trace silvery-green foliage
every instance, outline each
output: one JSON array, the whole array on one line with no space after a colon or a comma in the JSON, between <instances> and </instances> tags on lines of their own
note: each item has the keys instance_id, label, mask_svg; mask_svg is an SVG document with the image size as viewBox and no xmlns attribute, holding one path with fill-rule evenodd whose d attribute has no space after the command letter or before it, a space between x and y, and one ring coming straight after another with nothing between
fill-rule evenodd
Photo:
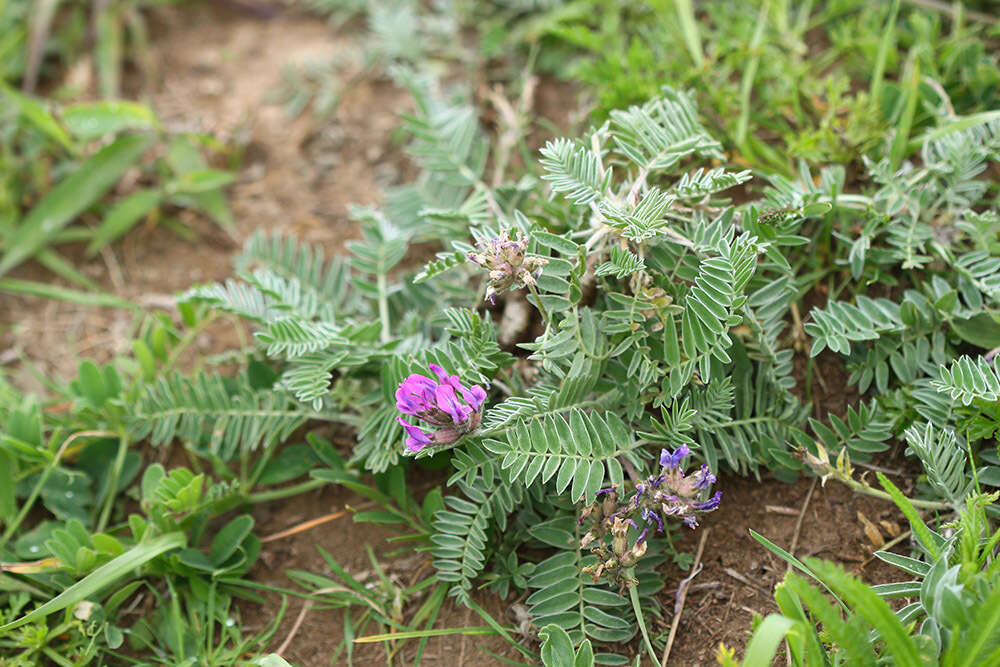
<instances>
[{"instance_id":1,"label":"silvery-green foliage","mask_svg":"<svg viewBox=\"0 0 1000 667\"><path fill-rule=\"evenodd\" d=\"M413 182L390 191L384 210L355 209L364 237L347 245L351 258L326 261L318 250L281 237L253 236L238 259L239 279L189 290L183 302L232 313L252 324L256 354L275 365L280 376L267 396L295 417L250 431L261 442L314 416L349 411L358 436L352 463L377 473L398 464L404 450L393 395L401 380L436 363L468 383L497 387L477 430L449 446L425 448L419 458L450 449L455 489L434 521L431 539L439 578L454 583L452 593L465 600L488 563L509 516L549 500L592 502L599 488L626 484L626 467L643 474L659 448L687 443L714 469L724 466L746 473L763 465L790 476L801 465L790 452L804 441L805 408L791 393L791 367L781 334L792 293L781 248L798 242L795 233L804 216L797 210L769 222L755 210L732 208L721 195L750 177L706 162L723 157L685 93L668 89L647 104L622 111L580 140L554 139L541 150L539 180L487 184L483 175L492 148L471 107L443 101L420 74L398 73L416 94L416 111L404 124L412 139L407 149L421 170ZM529 378L509 369L515 358L498 346L493 318L479 309L482 274L464 257L473 247L487 242L503 228L529 238L528 252L548 260L525 298L536 308L538 332L518 344L536 370ZM620 621L623 599L598 583L585 583L579 570L592 559L576 538L559 544L562 553L537 567L530 581L532 613L578 637L584 634L598 641L621 641L633 635L634 625ZM209 411L210 392L169 394L165 389L148 397L151 408L194 409L203 401L203 416L163 422L161 437L195 435L195 429L240 427ZM565 562L576 563L577 598L571 604L547 590L553 571ZM412 241L432 239L446 248L424 267L409 267L403 259ZM648 561L637 570L644 600L652 592ZM338 385L351 386L355 400L345 405ZM663 423L645 410L647 406L662 407ZM554 540L552 531L524 539Z\"/></svg>"},{"instance_id":2,"label":"silvery-green foliage","mask_svg":"<svg viewBox=\"0 0 1000 667\"><path fill-rule=\"evenodd\" d=\"M962 496L973 472L955 468L962 459L954 451L985 457L982 478L991 484L1000 481L992 446L982 447L981 439L994 432L995 418L988 405L1000 388L994 366L984 359L960 354L1000 347L1000 327L995 316L1000 284L1000 256L987 167L997 160L997 123L993 121L963 129L946 126L929 133L922 145L920 164L906 162L894 171L887 157L865 159L874 190L847 198L809 184L780 183L771 195L793 203L796 188L814 198L829 200L837 216L848 224L860 224L862 232L857 238L838 232L835 241L847 244L850 276L840 297L810 311L803 328L810 337L813 357L828 349L846 357L850 381L862 392L878 391L877 401L898 434L904 432L911 451L922 460L934 493L954 503ZM866 281L899 283L891 292L867 290ZM957 433L973 425L969 444ZM914 425L914 412L930 424Z\"/></svg>"},{"instance_id":3,"label":"silvery-green foliage","mask_svg":"<svg viewBox=\"0 0 1000 667\"><path fill-rule=\"evenodd\" d=\"M528 605L537 624L558 627L573 640L625 641L635 632L621 595L580 575L594 557L583 550L570 508L610 486L628 489L630 470L642 479L660 448L688 447L712 469L793 478L802 467L797 452L821 443L828 451L846 447L855 461L880 451L901 432L924 467L931 492L957 506L969 489L963 437L953 423L960 404L989 397L996 379L977 362L937 371L952 360L960 340L981 336L983 311L997 299L998 268L990 238L991 218L960 208L965 200L930 196L943 183L968 183L979 171L959 159L947 142L927 149L936 161L897 174L911 185L899 190L882 161L870 162L877 192L845 195L845 170L835 167L794 179L773 176L762 200L732 206L725 190L745 186L751 174L719 166L720 146L703 127L689 95L670 89L645 104L616 112L578 139L552 139L542 148L534 172L515 181L488 182L483 174L497 151L471 106L444 98L428 76L400 68L395 76L413 91L417 110L404 121L418 175L411 183L390 190L383 209L354 209L363 237L347 245L351 258L326 261L320 251L280 237L253 237L238 260L239 280L191 289L183 300L241 316L254 327L254 354L277 368L272 390L239 399L273 421L240 424L207 402L211 394L152 392L146 400L167 416L173 395L187 421L163 419L162 436L197 437L199 431L247 431L260 443L318 415L332 415L357 429L351 466L377 473L402 464L405 450L394 395L403 380L434 365L490 392L475 429L446 444L423 447L415 458L448 459L450 494L431 523L429 542L438 576L465 603L498 549L498 537L530 515L544 521L504 537L557 548L527 579ZM800 319L801 295L813 285L798 275L814 230L833 219L864 219L862 242L840 229L828 241L855 281L904 264L929 270L896 293L835 300ZM843 418L808 419L810 406L797 396L791 342L848 356L849 382L882 392L876 400L851 407ZM525 291L503 293L493 309L482 307L488 275L466 257L502 232L529 240L521 252L547 261ZM531 325L512 350L500 348L496 322L514 299L533 306ZM414 243L430 241L440 249L430 261L415 267L404 259ZM943 210L952 215L955 243L948 243L934 225ZM644 597L652 590L644 577L655 550L636 569ZM934 425L910 426L914 412ZM934 264L947 261L954 270L946 274ZM983 193L968 185L964 197Z\"/></svg>"}]
</instances>

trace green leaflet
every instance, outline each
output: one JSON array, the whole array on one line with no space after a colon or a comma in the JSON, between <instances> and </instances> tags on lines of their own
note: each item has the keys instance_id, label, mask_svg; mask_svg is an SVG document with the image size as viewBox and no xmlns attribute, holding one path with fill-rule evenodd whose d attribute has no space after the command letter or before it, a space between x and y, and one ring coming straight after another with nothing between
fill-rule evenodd
<instances>
[{"instance_id":1,"label":"green leaflet","mask_svg":"<svg viewBox=\"0 0 1000 667\"><path fill-rule=\"evenodd\" d=\"M93 256L104 246L116 240L122 236L146 215L160 204L162 195L158 190L144 189L133 193L113 205L95 231L86 251L89 256Z\"/></svg>"},{"instance_id":2,"label":"green leaflet","mask_svg":"<svg viewBox=\"0 0 1000 667\"><path fill-rule=\"evenodd\" d=\"M110 135L116 135L128 130L144 131L159 129L159 123L153 111L145 105L123 100L88 102L69 105L62 109L61 118L67 129L77 138L83 140L91 140Z\"/></svg>"},{"instance_id":3,"label":"green leaflet","mask_svg":"<svg viewBox=\"0 0 1000 667\"><path fill-rule=\"evenodd\" d=\"M573 409L566 418L560 414L519 422L507 430L505 439L486 439L483 444L491 452L502 459L501 466L511 484L523 484L528 487L535 482L545 483L554 478L556 493L562 493L569 489L570 497L588 504L593 502L598 490L604 486L623 483L623 471L617 457L630 453L636 446L629 429L617 415L610 413L600 414Z\"/></svg>"}]
</instances>

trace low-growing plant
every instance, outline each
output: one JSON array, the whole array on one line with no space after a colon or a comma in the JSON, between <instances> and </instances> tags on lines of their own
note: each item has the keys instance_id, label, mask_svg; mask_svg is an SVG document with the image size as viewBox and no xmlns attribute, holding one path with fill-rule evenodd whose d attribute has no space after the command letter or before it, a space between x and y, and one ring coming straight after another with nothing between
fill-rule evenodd
<instances>
[{"instance_id":1,"label":"low-growing plant","mask_svg":"<svg viewBox=\"0 0 1000 667\"><path fill-rule=\"evenodd\" d=\"M4 137L0 151L0 225L3 251L0 257L0 277L32 257L60 276L91 289L95 284L53 248L58 244L87 242L85 255L92 256L145 220L158 221L188 236L190 232L170 214L178 207L195 209L209 216L228 233L233 233L233 219L222 190L234 178L231 172L210 168L203 149L220 147L208 136L166 133L149 107L126 101L79 103L50 108L40 100L24 95L0 84L0 97L5 102L0 117L0 136ZM5 288L25 290L23 284L7 279Z\"/></svg>"},{"instance_id":2,"label":"low-growing plant","mask_svg":"<svg viewBox=\"0 0 1000 667\"><path fill-rule=\"evenodd\" d=\"M0 447L1 642L21 642L24 659L57 655L49 632L64 633L66 652L84 661L117 651L126 637L153 661L237 664L271 636L247 637L229 624L236 596L260 600L246 576L260 550L251 507L334 484L368 499L354 519L399 527L401 548L431 561L423 576L405 586L368 550L373 575L364 578L324 551L327 573L289 572L311 604L343 609L347 620L338 654L351 661L356 642L381 643L390 662L406 642L441 634L498 633L527 659L562 665L661 663L651 630L666 567L689 567L673 540L727 501L726 473L791 481L809 472L896 503L911 524L917 555L877 554L918 579L871 588L832 564L798 559L760 536L760 542L822 585L791 573L775 594L780 612L758 622L742 664L770 664L783 640L795 664L988 664L995 659L997 507L1000 374L993 360L1000 343L997 189L989 177L1000 148L990 85L994 65L959 24L945 41L934 22L906 12L906 29L896 24L899 3L872 9L847 0L816 9L769 2L751 10L713 3L703 16L684 1L653 17L640 8L588 3L499 3L518 28L594 48L593 16L622 16L620 25L659 26L676 33L690 60L648 58L646 39L615 43L583 65L614 99L643 95L606 108L581 136L550 139L531 159L528 105L491 97L503 118L491 133L460 83L448 87L425 69L420 40L440 29L454 38L461 24L447 8L350 3L368 17L378 61L414 98L402 129L416 176L386 191L382 208L351 208L360 233L341 258L282 234L256 233L236 257L234 279L193 287L178 298L182 325L161 316L143 322L131 356L104 367L84 363L61 408L44 410L0 385L4 423ZM159 134L154 121L138 126L111 112L99 136L116 135L9 228L0 272L46 252L81 212L100 209L101 198ZM224 357L240 366L234 375L177 369L181 353L220 314L254 336ZM911 500L882 476L877 489L852 467L888 450L896 438L922 470ZM129 147L114 178L106 174L70 212L50 217L45 202L71 178L94 178L88 160ZM801 44L815 19L835 44L822 55L835 70L823 77L799 53L764 56L772 32ZM819 356L863 397L841 414L811 414L814 385L825 383ZM38 140L57 141L68 119L7 91ZM523 641L475 601L487 587L504 598L524 598ZM480 615L485 627L433 628L448 595ZM128 625L117 612L140 588L156 601L156 612ZM131 197L113 206L90 240L100 246L102 229L124 230L145 214L116 213ZM189 465L167 468L142 457L179 442ZM855 51L876 53L867 97L848 86L870 68L853 60ZM201 164L176 178L205 179L215 194L224 177ZM836 109L786 109L825 90ZM670 87L652 61L690 72ZM780 80L774 110L752 91ZM442 472L426 495L412 483L428 469ZM795 149L798 165L769 143L776 135ZM541 43L538 62L569 57ZM171 187L150 185L158 207ZM910 52L899 59L894 43L905 35ZM939 521L923 519L917 509L942 512ZM885 601L915 598L897 612ZM720 662L735 665L734 652L722 649ZM186 136L187 156L202 155ZM88 118L107 107L86 105Z\"/></svg>"},{"instance_id":3,"label":"low-growing plant","mask_svg":"<svg viewBox=\"0 0 1000 667\"><path fill-rule=\"evenodd\" d=\"M135 63L147 78L154 74L149 55L149 41L148 9L175 4L178 0L123 0L95 4L73 0L55 0L39 5L28 0L9 0L0 5L0 34L4 35L0 47L0 80L32 93L53 78L58 80L70 66L89 63L101 98L118 98L122 93L122 80L126 62Z\"/></svg>"}]
</instances>

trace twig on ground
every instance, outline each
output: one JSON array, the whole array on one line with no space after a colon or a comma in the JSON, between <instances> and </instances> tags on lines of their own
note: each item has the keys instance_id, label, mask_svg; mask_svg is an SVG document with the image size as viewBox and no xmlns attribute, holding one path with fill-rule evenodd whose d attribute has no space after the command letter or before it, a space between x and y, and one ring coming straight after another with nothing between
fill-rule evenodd
<instances>
[{"instance_id":1,"label":"twig on ground","mask_svg":"<svg viewBox=\"0 0 1000 667\"><path fill-rule=\"evenodd\" d=\"M285 639L276 651L277 655L282 656L286 652L295 636L299 630L306 616L313 605L313 600L306 599L293 625Z\"/></svg>"},{"instance_id":2,"label":"twig on ground","mask_svg":"<svg viewBox=\"0 0 1000 667\"><path fill-rule=\"evenodd\" d=\"M691 575L683 580L678 587L677 598L675 606L674 615L661 662L661 667L666 667L668 661L685 604L688 585L691 581L701 570L701 559L710 529L706 528L702 533L692 570Z\"/></svg>"},{"instance_id":3,"label":"twig on ground","mask_svg":"<svg viewBox=\"0 0 1000 667\"><path fill-rule=\"evenodd\" d=\"M345 509L338 512L331 513L311 520L306 521L274 534L261 538L261 543L266 543L294 535L331 521L338 519L350 513L350 509ZM363 503L354 509L361 509L367 505L374 506L374 503Z\"/></svg>"},{"instance_id":4,"label":"twig on ground","mask_svg":"<svg viewBox=\"0 0 1000 667\"><path fill-rule=\"evenodd\" d=\"M276 652L280 656L286 652L301 626L306 616L314 604L314 600L311 598L305 600L301 609L293 625L285 639L279 647ZM330 587L317 590L311 594L318 595L335 592L349 592L344 587Z\"/></svg>"},{"instance_id":5,"label":"twig on ground","mask_svg":"<svg viewBox=\"0 0 1000 667\"><path fill-rule=\"evenodd\" d=\"M819 478L814 477L811 484L798 516L789 550L789 554L794 555L798 544L804 517L812 496L817 482ZM790 571L792 566L791 561L786 564L786 572Z\"/></svg>"},{"instance_id":6,"label":"twig on ground","mask_svg":"<svg viewBox=\"0 0 1000 667\"><path fill-rule=\"evenodd\" d=\"M463 633L461 638L459 659L457 664L460 666L465 666L465 656L467 636ZM471 609L467 608L464 621L464 626L468 628L470 621Z\"/></svg>"},{"instance_id":7,"label":"twig on ground","mask_svg":"<svg viewBox=\"0 0 1000 667\"><path fill-rule=\"evenodd\" d=\"M115 290L119 293L125 292L125 279L120 265L113 251L106 245L101 247L100 254L108 270L108 275Z\"/></svg>"},{"instance_id":8,"label":"twig on ground","mask_svg":"<svg viewBox=\"0 0 1000 667\"><path fill-rule=\"evenodd\" d=\"M752 588L769 598L772 596L772 593L732 568L724 568L723 572L732 578L743 584Z\"/></svg>"}]
</instances>

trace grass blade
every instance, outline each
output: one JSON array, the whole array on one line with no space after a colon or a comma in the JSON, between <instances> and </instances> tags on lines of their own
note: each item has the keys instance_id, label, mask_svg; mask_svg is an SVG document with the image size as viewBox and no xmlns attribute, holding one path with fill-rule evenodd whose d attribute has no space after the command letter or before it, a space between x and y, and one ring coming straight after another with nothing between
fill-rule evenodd
<instances>
[{"instance_id":1,"label":"grass blade","mask_svg":"<svg viewBox=\"0 0 1000 667\"><path fill-rule=\"evenodd\" d=\"M84 274L60 254L50 247L44 247L35 254L35 259L43 266L57 275L85 289L97 292L101 291L100 286L93 280Z\"/></svg>"},{"instance_id":2,"label":"grass blade","mask_svg":"<svg viewBox=\"0 0 1000 667\"><path fill-rule=\"evenodd\" d=\"M1000 120L1000 110L992 110L953 118L944 122L939 126L911 139L908 146L908 152L913 152L919 149L924 143L941 138L953 132L967 130L989 122Z\"/></svg>"},{"instance_id":3,"label":"grass blade","mask_svg":"<svg viewBox=\"0 0 1000 667\"><path fill-rule=\"evenodd\" d=\"M788 552L750 528L749 532L753 538L770 551L812 578L823 586L837 601L845 611L849 611L847 606L833 590L827 586L811 568Z\"/></svg>"},{"instance_id":4,"label":"grass blade","mask_svg":"<svg viewBox=\"0 0 1000 667\"><path fill-rule=\"evenodd\" d=\"M160 204L161 196L160 191L149 189L144 189L135 192L115 204L109 211L95 232L86 252L87 256L93 256L104 246L116 240L127 232L141 219Z\"/></svg>"},{"instance_id":5,"label":"grass blade","mask_svg":"<svg viewBox=\"0 0 1000 667\"><path fill-rule=\"evenodd\" d=\"M91 140L110 135L116 135L128 130L155 130L159 128L159 123L153 111L147 106L133 102L121 100L72 104L62 109L61 114L62 121L70 132L80 139Z\"/></svg>"},{"instance_id":6,"label":"grass blade","mask_svg":"<svg viewBox=\"0 0 1000 667\"><path fill-rule=\"evenodd\" d=\"M22 617L0 627L1 634L64 609L87 598L165 552L186 545L186 537L183 533L175 532L158 537L148 542L139 544L95 570L84 578L44 604Z\"/></svg>"},{"instance_id":7,"label":"grass blade","mask_svg":"<svg viewBox=\"0 0 1000 667\"><path fill-rule=\"evenodd\" d=\"M58 143L70 152L75 152L76 148L68 132L58 123L41 102L31 97L19 93L0 81L0 92L17 107L22 117L42 133Z\"/></svg>"},{"instance_id":8,"label":"grass blade","mask_svg":"<svg viewBox=\"0 0 1000 667\"><path fill-rule=\"evenodd\" d=\"M433 629L385 633L356 638L353 643L374 643L392 640L413 639L428 637L455 635L475 636L486 635L494 635L498 634L496 630L489 626L474 626L468 627ZM511 632L516 628L510 628Z\"/></svg>"},{"instance_id":9,"label":"grass blade","mask_svg":"<svg viewBox=\"0 0 1000 667\"><path fill-rule=\"evenodd\" d=\"M118 182L124 172L133 165L149 146L151 138L143 135L127 135L119 138L90 157L74 172L59 183L35 206L18 226L10 238L8 247L0 261L0 277L43 248L52 237L97 201Z\"/></svg>"},{"instance_id":10,"label":"grass blade","mask_svg":"<svg viewBox=\"0 0 1000 667\"><path fill-rule=\"evenodd\" d=\"M900 5L900 0L892 0L889 12L881 40L880 40L870 87L870 95L872 103L879 107L881 100L881 91L889 50L895 41L896 29L896 23Z\"/></svg>"},{"instance_id":11,"label":"grass blade","mask_svg":"<svg viewBox=\"0 0 1000 667\"><path fill-rule=\"evenodd\" d=\"M744 71L741 86L740 100L741 110L737 126L736 137L736 145L741 146L745 143L750 113L751 94L760 59L760 46L763 40L764 30L767 24L770 0L765 0L761 7L757 20L756 27L749 46L751 57Z\"/></svg>"},{"instance_id":12,"label":"grass blade","mask_svg":"<svg viewBox=\"0 0 1000 667\"><path fill-rule=\"evenodd\" d=\"M902 113L896 126L896 134L891 145L890 156L890 164L893 171L897 170L906 156L909 137L918 106L920 73L919 63L915 57L911 59L908 71L909 76L906 82L905 94L906 98Z\"/></svg>"},{"instance_id":13,"label":"grass blade","mask_svg":"<svg viewBox=\"0 0 1000 667\"><path fill-rule=\"evenodd\" d=\"M108 3L98 10L98 14L94 23L96 40L95 53L95 60L98 77L99 86L102 97L113 98L120 96L121 84L121 72L123 33L120 4L116 3Z\"/></svg>"},{"instance_id":14,"label":"grass blade","mask_svg":"<svg viewBox=\"0 0 1000 667\"><path fill-rule=\"evenodd\" d=\"M754 667L760 665L771 665L782 641L789 632L793 629L797 622L790 618L777 614L771 614L763 620L754 633L747 647L742 665L746 667Z\"/></svg>"},{"instance_id":15,"label":"grass blade","mask_svg":"<svg viewBox=\"0 0 1000 667\"><path fill-rule=\"evenodd\" d=\"M676 7L678 16L686 46L696 67L701 67L704 63L704 57L700 35L691 0L676 0Z\"/></svg>"},{"instance_id":16,"label":"grass blade","mask_svg":"<svg viewBox=\"0 0 1000 667\"><path fill-rule=\"evenodd\" d=\"M932 561L937 561L941 556L942 551L939 540L932 532L917 512L914 506L904 494L881 472L877 472L877 479L909 522L913 533L919 543L929 555Z\"/></svg>"},{"instance_id":17,"label":"grass blade","mask_svg":"<svg viewBox=\"0 0 1000 667\"><path fill-rule=\"evenodd\" d=\"M0 282L0 291L4 291L18 294L34 296L64 301L78 305L140 310L139 306L129 301L107 293L90 293L41 282L8 278L2 278Z\"/></svg>"}]
</instances>

